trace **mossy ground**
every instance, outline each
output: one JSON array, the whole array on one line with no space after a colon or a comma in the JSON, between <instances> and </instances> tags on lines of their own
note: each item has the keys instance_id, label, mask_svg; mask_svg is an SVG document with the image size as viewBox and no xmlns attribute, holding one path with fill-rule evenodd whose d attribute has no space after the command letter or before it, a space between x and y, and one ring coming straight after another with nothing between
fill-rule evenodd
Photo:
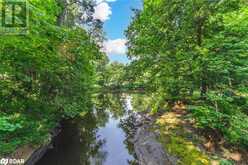
<instances>
[{"instance_id":1,"label":"mossy ground","mask_svg":"<svg viewBox=\"0 0 248 165\"><path fill-rule=\"evenodd\" d=\"M186 113L186 112L175 110L177 111L167 112L165 113L156 120L156 126L159 126L155 129L159 129L160 135L159 139L168 153L178 158L177 165L223 165L226 163L230 163L227 165L234 164L229 161L220 158L212 153L207 152L202 146L202 141L199 136L195 132L192 126L190 126Z\"/></svg>"},{"instance_id":2,"label":"mossy ground","mask_svg":"<svg viewBox=\"0 0 248 165\"><path fill-rule=\"evenodd\" d=\"M193 142L189 141L184 137L187 133L185 131L181 126L181 122L182 122L180 118L181 115L173 112L168 112L159 118L156 123L159 127L160 131L160 135L161 135L159 139L162 143L166 150L171 154L175 156L179 159L178 164L183 165L208 165L210 164L210 160L207 155L200 151L193 143Z\"/></svg>"}]
</instances>

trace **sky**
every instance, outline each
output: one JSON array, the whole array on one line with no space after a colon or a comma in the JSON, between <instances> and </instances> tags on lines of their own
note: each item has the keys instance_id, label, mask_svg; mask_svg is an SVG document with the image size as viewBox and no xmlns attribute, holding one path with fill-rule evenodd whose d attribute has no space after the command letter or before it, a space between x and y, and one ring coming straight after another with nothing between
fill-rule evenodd
<instances>
[{"instance_id":1,"label":"sky","mask_svg":"<svg viewBox=\"0 0 248 165\"><path fill-rule=\"evenodd\" d=\"M107 54L111 62L116 61L123 63L128 63L129 61L126 55L127 50L125 45L126 41L125 35L124 33L130 23L132 19L131 19L133 14L132 9L141 9L142 7L142 0L97 0L98 5L95 7L95 11L94 15L95 19L99 19L104 22L104 32L105 30L107 40L104 43L104 50Z\"/></svg>"}]
</instances>

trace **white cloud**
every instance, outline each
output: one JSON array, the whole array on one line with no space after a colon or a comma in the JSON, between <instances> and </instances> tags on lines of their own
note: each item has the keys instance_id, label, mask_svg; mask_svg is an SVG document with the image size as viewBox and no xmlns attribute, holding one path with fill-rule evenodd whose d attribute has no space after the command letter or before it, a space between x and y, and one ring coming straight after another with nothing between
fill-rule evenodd
<instances>
[{"instance_id":1,"label":"white cloud","mask_svg":"<svg viewBox=\"0 0 248 165\"><path fill-rule=\"evenodd\" d=\"M104 2L115 2L117 0L96 0L97 5L98 4Z\"/></svg>"},{"instance_id":2,"label":"white cloud","mask_svg":"<svg viewBox=\"0 0 248 165\"><path fill-rule=\"evenodd\" d=\"M109 55L112 54L121 55L125 55L127 50L126 45L127 40L125 39L116 39L114 40L109 40L104 42L103 45L104 48L103 49L104 52Z\"/></svg>"},{"instance_id":3,"label":"white cloud","mask_svg":"<svg viewBox=\"0 0 248 165\"><path fill-rule=\"evenodd\" d=\"M95 9L95 13L93 15L94 19L98 19L102 21L103 22L109 19L111 14L112 14L111 8L108 3L104 2L100 2L94 9Z\"/></svg>"}]
</instances>

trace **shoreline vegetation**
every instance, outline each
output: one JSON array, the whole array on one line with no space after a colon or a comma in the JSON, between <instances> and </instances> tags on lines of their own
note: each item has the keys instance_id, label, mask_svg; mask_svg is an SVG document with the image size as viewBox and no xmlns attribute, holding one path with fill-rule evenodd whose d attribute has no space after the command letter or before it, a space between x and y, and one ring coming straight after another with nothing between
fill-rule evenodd
<instances>
[{"instance_id":1,"label":"shoreline vegetation","mask_svg":"<svg viewBox=\"0 0 248 165\"><path fill-rule=\"evenodd\" d=\"M93 91L94 85L97 81L97 66L104 60L105 56L87 31L81 28L68 23L62 16L67 17L62 14L68 9L66 5L55 0L43 1L29 0L28 6L30 14L29 25L29 33L25 35L1 35L0 38L0 102L0 153L1 157L12 153L19 147L31 144L35 146L41 144L46 143L51 137L50 132L62 118L73 118L88 111L91 107L91 96Z\"/></svg>"},{"instance_id":2,"label":"shoreline vegetation","mask_svg":"<svg viewBox=\"0 0 248 165\"><path fill-rule=\"evenodd\" d=\"M144 8L140 10L134 10L134 16L126 32L128 52L128 57L132 60L127 64L109 61L107 55L101 51L99 44L103 42L104 37L102 29L103 23L98 20L94 20L92 15L96 4L92 1L82 4L80 0L77 7L72 1L56 0L40 1L34 0L28 0L30 13L30 27L28 35L0 35L0 158L19 152L32 153L34 148L50 143L53 136L51 132L62 119L84 118L84 115L93 110L95 97L103 97L101 91L118 94L123 92L131 93L132 97L133 110L148 115L150 120L149 131L163 147L165 153L171 156L172 163L186 165L243 165L248 164L248 33L248 2L244 0L217 0L213 1L197 0L144 0ZM88 14L87 20L81 20L80 14L74 11L79 8ZM77 22L85 26L76 26Z\"/></svg>"},{"instance_id":3,"label":"shoreline vegetation","mask_svg":"<svg viewBox=\"0 0 248 165\"><path fill-rule=\"evenodd\" d=\"M238 150L246 154L248 143L247 89L248 79L247 75L248 57L247 51L248 39L248 28L247 1L239 0L228 1L228 0L221 1L165 0L160 0L154 1L144 0L144 9L140 11L136 10L132 21L126 32L128 40L128 55L132 60L128 66L124 67L125 73L119 82L126 83L141 84L151 90L148 94L152 99L150 110L154 114L158 113L160 109L170 109L178 103L185 105L189 119L194 121L194 125L207 139L206 145L209 145L210 150L217 150L223 146L232 146L236 157L240 157ZM168 150L182 158L183 163L190 164L186 157L191 155L187 152L182 152L188 148L183 144L188 144L187 139L176 134L177 132L171 131L172 135L168 140L163 136L161 140L170 143L165 145ZM168 114L165 120L179 120L179 119ZM220 164L242 164L238 162L230 162L223 160ZM195 149L191 150L200 158L201 154L197 153ZM203 157L202 163L207 164L207 159ZM243 164L247 164L247 156L244 156L245 162ZM166 124L161 127L166 130ZM189 148L194 147L189 144ZM175 138L173 134L177 135Z\"/></svg>"}]
</instances>

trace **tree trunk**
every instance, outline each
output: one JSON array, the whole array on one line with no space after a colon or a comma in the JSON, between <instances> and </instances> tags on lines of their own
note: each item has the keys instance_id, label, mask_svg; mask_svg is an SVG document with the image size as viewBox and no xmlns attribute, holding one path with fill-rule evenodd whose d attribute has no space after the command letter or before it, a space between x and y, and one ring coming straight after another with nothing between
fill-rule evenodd
<instances>
[{"instance_id":1,"label":"tree trunk","mask_svg":"<svg viewBox=\"0 0 248 165\"><path fill-rule=\"evenodd\" d=\"M64 25L66 21L67 11L66 7L67 5L67 0L57 0L57 2L59 5L60 7L61 5L62 10L57 19L57 25L60 26Z\"/></svg>"},{"instance_id":2,"label":"tree trunk","mask_svg":"<svg viewBox=\"0 0 248 165\"><path fill-rule=\"evenodd\" d=\"M207 92L208 87L207 83L206 72L206 68L207 70L206 66L203 61L201 61L202 67L201 82L201 98L204 99L205 99ZM199 18L197 29L197 45L200 47L202 47L202 42L203 32L204 18Z\"/></svg>"},{"instance_id":3,"label":"tree trunk","mask_svg":"<svg viewBox=\"0 0 248 165\"><path fill-rule=\"evenodd\" d=\"M204 99L206 98L207 90L208 89L206 81L205 82L204 78L202 78L201 83L201 90L200 88L201 92L201 98Z\"/></svg>"}]
</instances>

